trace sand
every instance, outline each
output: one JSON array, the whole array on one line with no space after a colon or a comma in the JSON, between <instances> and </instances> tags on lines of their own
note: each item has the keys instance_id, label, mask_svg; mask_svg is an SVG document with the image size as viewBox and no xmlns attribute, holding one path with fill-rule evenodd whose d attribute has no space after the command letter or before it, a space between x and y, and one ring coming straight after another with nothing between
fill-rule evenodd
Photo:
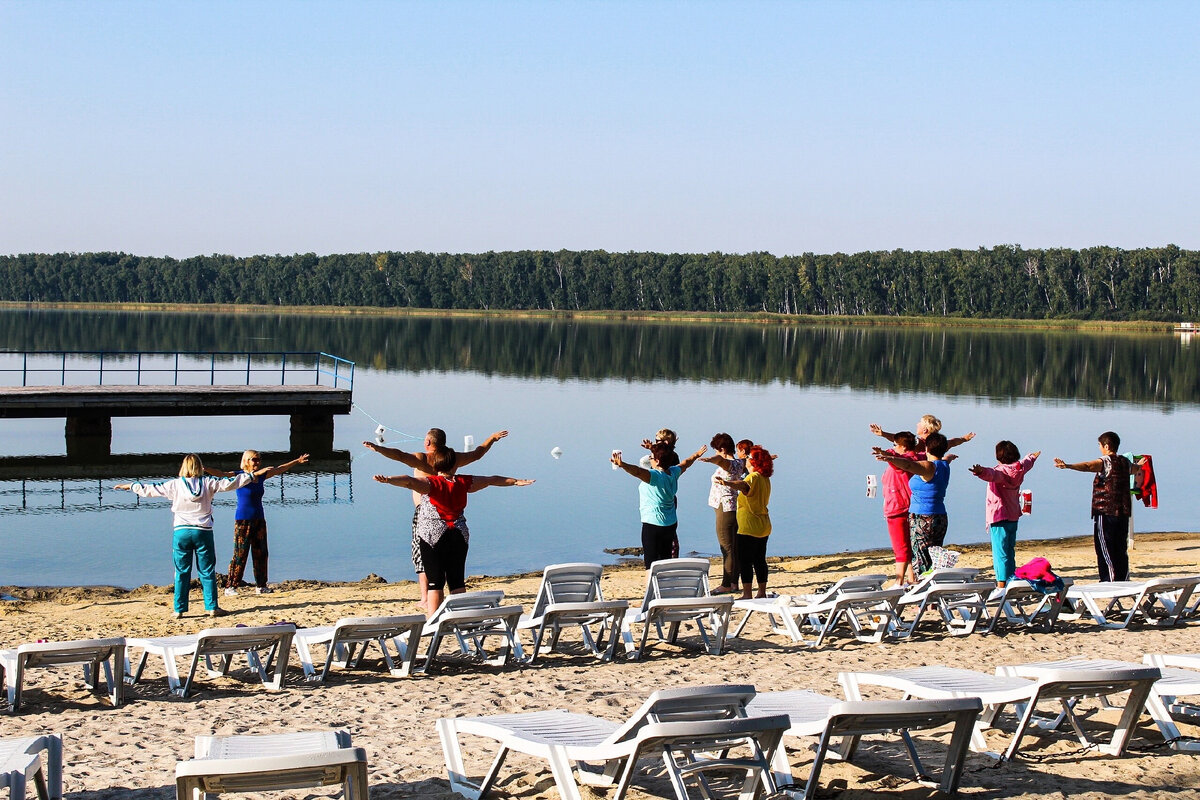
<instances>
[{"instance_id":1,"label":"sand","mask_svg":"<svg viewBox=\"0 0 1200 800\"><path fill-rule=\"evenodd\" d=\"M169 697L161 663L150 662L142 682L127 691L127 704L117 710L79 684L74 670L38 670L31 678L21 713L4 717L3 736L58 731L66 737L65 791L69 797L172 798L175 761L190 758L195 735L280 732L333 726L346 728L369 755L373 798L451 797L434 724L438 717L566 708L622 721L655 689L686 685L748 682L763 690L808 688L840 697L838 670L941 664L991 670L1000 665L1083 655L1138 662L1149 652L1200 652L1200 628L1105 631L1089 621L1064 623L1059 631L955 638L931 634L904 643L866 644L841 636L815 652L769 633L760 615L720 658L687 647L655 646L642 662L597 663L579 648L541 658L535 667L494 667L452 663L431 677L392 678L373 659L355 672L339 672L324 686L304 684L295 661L284 692L268 693L242 668L223 678L203 678L198 694L184 701ZM1200 796L1200 758L1163 749L1135 750L1163 741L1146 716L1131 741L1135 751L1120 759L1081 750L1069 731L1032 734L1023 745L1024 759L1002 765L979 753L969 755L960 795L967 798L1065 798ZM39 639L63 640L121 635L167 635L211 628L196 591L189 616L173 621L167 587L145 587L132 591L100 588L39 590L5 587L0 591L23 599L0 603L0 645L8 647ZM255 625L286 619L303 626L331 623L339 617L415 613L416 587L411 583L388 584L373 578L346 585L291 580L273 594L221 598L232 614L221 623ZM938 793L913 781L898 738L865 741L853 764L828 762L822 777L824 798L927 798ZM889 553L880 552L788 559L772 564L771 589L783 593L806 591L849 574L889 571ZM1134 578L1197 573L1200 534L1139 534L1132 556ZM1061 574L1083 581L1095 580L1094 558L1089 539L1021 544L1019 558L1046 555ZM513 755L500 775L499 797L558 797L545 764ZM496 578L472 577L470 589L503 588L509 600L529 605L537 588L538 576ZM603 587L608 598L641 599L645 574L638 568L607 569ZM632 797L673 796L661 770L645 767L639 775ZM1108 735L1117 715L1088 700L1081 705L1086 728ZM787 740L794 771L804 779L812 752L795 740ZM1015 725L1010 714L987 737L993 749L1002 750ZM963 564L990 568L990 552L966 547ZM472 767L480 775L486 766L483 748ZM1183 734L1200 736L1200 728L1181 724ZM315 792L301 789L285 796L308 797ZM595 797L611 797L611 790L597 790Z\"/></svg>"}]
</instances>

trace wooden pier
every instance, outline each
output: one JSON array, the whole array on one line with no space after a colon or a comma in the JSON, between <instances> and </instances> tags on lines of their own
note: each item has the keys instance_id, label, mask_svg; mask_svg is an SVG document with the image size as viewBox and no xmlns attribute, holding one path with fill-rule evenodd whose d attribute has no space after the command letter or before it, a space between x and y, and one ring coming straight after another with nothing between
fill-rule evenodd
<instances>
[{"instance_id":1,"label":"wooden pier","mask_svg":"<svg viewBox=\"0 0 1200 800\"><path fill-rule=\"evenodd\" d=\"M99 360L98 384L66 385L69 374L95 370L91 368L68 368L68 354L61 357L60 385L28 385L0 387L0 418L66 418L65 432L68 457L92 457L110 454L113 417L288 415L291 421L290 451L327 453L333 450L334 416L351 413L353 363L325 354L305 354L315 358L314 367L299 367L296 354L282 354L281 367L266 370L251 361L260 354L246 354L245 366L218 366L217 354L202 354L209 362L200 368L181 367L179 354L172 354L174 365L154 368L142 361L163 360L164 354L118 354L128 363L136 356L136 367L113 366L114 354L108 354L107 372L103 355ZM206 385L183 385L178 379L200 371L210 382ZM265 371L278 376L275 383L261 384L252 382L253 377ZM313 383L293 384L286 380L306 371L314 375ZM142 384L143 379L159 377L171 372L173 384ZM36 371L28 366L29 354L22 354L22 384ZM246 383L216 383L232 373ZM334 359L334 371L323 370L320 359ZM134 378L137 383L103 383L114 378ZM332 378L332 386L319 383L324 375ZM348 375L336 370L348 364ZM193 360L198 354L185 354Z\"/></svg>"}]
</instances>

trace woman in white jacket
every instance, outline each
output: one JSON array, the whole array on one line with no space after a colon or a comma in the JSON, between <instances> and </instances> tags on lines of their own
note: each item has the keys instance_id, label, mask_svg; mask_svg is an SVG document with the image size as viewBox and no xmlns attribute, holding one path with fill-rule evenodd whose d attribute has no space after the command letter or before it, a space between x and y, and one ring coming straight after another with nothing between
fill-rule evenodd
<instances>
[{"instance_id":1,"label":"woman in white jacket","mask_svg":"<svg viewBox=\"0 0 1200 800\"><path fill-rule=\"evenodd\" d=\"M174 519L173 557L175 568L174 615L177 620L187 611L188 606L193 557L202 589L205 608L209 617L223 616L228 613L218 606L213 532L212 497L218 492L235 490L254 481L254 474L240 473L230 478L205 477L201 459L194 453L183 458L178 478L160 483L143 483L121 484L113 487L120 490L129 490L142 497L161 497L171 499Z\"/></svg>"}]
</instances>

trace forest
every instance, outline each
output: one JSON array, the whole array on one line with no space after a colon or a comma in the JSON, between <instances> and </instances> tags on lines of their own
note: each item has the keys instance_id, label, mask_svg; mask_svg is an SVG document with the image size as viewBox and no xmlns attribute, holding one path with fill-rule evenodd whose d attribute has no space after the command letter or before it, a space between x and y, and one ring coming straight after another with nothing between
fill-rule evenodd
<instances>
[{"instance_id":1,"label":"forest","mask_svg":"<svg viewBox=\"0 0 1200 800\"><path fill-rule=\"evenodd\" d=\"M1040 319L1180 320L1200 318L1200 253L1171 245L1153 248L1024 249L1013 244L973 250L867 252L825 255L612 253L604 251L525 251L466 254L384 252L318 256L314 254L239 257L216 255L179 259L108 252L0 255L0 300L22 302L192 303L500 310L703 312Z\"/></svg>"}]
</instances>

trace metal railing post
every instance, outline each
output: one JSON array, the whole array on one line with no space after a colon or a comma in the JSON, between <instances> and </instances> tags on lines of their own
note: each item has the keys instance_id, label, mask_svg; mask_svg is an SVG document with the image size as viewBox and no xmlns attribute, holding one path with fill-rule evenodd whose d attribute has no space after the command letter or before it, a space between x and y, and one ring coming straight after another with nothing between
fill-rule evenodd
<instances>
[{"instance_id":1,"label":"metal railing post","mask_svg":"<svg viewBox=\"0 0 1200 800\"><path fill-rule=\"evenodd\" d=\"M179 353L175 353L174 364L173 385L178 386L179 357Z\"/></svg>"},{"instance_id":2,"label":"metal railing post","mask_svg":"<svg viewBox=\"0 0 1200 800\"><path fill-rule=\"evenodd\" d=\"M98 381L98 385L103 386L104 360L104 353L102 350L99 355Z\"/></svg>"},{"instance_id":3,"label":"metal railing post","mask_svg":"<svg viewBox=\"0 0 1200 800\"><path fill-rule=\"evenodd\" d=\"M61 385L65 386L65 382L66 362L67 353L64 351L62 354L62 370L60 380Z\"/></svg>"},{"instance_id":4,"label":"metal railing post","mask_svg":"<svg viewBox=\"0 0 1200 800\"><path fill-rule=\"evenodd\" d=\"M136 385L141 386L140 380L142 359L142 353L138 352L137 358Z\"/></svg>"},{"instance_id":5,"label":"metal railing post","mask_svg":"<svg viewBox=\"0 0 1200 800\"><path fill-rule=\"evenodd\" d=\"M28 352L23 353L22 383L22 386L27 386L27 370Z\"/></svg>"},{"instance_id":6,"label":"metal railing post","mask_svg":"<svg viewBox=\"0 0 1200 800\"><path fill-rule=\"evenodd\" d=\"M251 354L247 352L246 377L246 385L249 386L251 377Z\"/></svg>"},{"instance_id":7,"label":"metal railing post","mask_svg":"<svg viewBox=\"0 0 1200 800\"><path fill-rule=\"evenodd\" d=\"M215 353L210 353L210 385L215 385Z\"/></svg>"}]
</instances>

